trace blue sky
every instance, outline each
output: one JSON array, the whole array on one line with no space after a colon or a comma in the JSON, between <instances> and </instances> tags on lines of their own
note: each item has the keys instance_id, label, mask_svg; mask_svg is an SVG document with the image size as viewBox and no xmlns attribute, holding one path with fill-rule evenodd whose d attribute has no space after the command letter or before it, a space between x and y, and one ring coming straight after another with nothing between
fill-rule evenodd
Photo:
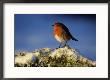
<instances>
[{"instance_id":1,"label":"blue sky","mask_svg":"<svg viewBox=\"0 0 110 80\"><path fill-rule=\"evenodd\" d=\"M45 47L52 48L57 48L59 46L59 42L56 41L53 35L53 26L50 26L56 22L60 22L66 25L69 29L71 33L75 38L79 40L78 42L71 40L68 43L72 48L79 49L77 50L81 52L79 53L93 60L96 60L96 15L94 14L15 14L14 18L15 20L15 25L14 23L15 31L15 50L33 51L36 49L43 48L47 48Z\"/></svg>"}]
</instances>

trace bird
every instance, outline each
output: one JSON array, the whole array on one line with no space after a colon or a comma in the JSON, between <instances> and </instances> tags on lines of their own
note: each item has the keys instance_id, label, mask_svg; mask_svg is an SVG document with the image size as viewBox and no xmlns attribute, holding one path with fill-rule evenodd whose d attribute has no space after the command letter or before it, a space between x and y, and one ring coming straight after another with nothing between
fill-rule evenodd
<instances>
[{"instance_id":1,"label":"bird","mask_svg":"<svg viewBox=\"0 0 110 80\"><path fill-rule=\"evenodd\" d=\"M62 47L67 46L67 41L69 41L71 39L75 41L79 41L74 37L73 37L69 30L63 23L57 22L56 23L55 22L53 26L52 24L53 28L53 34L55 38L58 42L60 42L59 48L61 48L61 45Z\"/></svg>"}]
</instances>

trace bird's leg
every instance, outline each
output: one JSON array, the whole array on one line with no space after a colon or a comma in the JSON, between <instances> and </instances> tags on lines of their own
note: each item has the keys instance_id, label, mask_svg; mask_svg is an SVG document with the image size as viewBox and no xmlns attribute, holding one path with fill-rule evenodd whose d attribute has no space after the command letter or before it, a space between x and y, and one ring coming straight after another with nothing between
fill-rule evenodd
<instances>
[{"instance_id":1,"label":"bird's leg","mask_svg":"<svg viewBox=\"0 0 110 80\"><path fill-rule=\"evenodd\" d=\"M65 42L61 42L59 46L59 48L61 48L65 47Z\"/></svg>"},{"instance_id":2,"label":"bird's leg","mask_svg":"<svg viewBox=\"0 0 110 80\"><path fill-rule=\"evenodd\" d=\"M67 42L63 42L62 48L65 47Z\"/></svg>"},{"instance_id":3,"label":"bird's leg","mask_svg":"<svg viewBox=\"0 0 110 80\"><path fill-rule=\"evenodd\" d=\"M65 41L64 47L67 46L67 41Z\"/></svg>"},{"instance_id":4,"label":"bird's leg","mask_svg":"<svg viewBox=\"0 0 110 80\"><path fill-rule=\"evenodd\" d=\"M62 43L60 43L59 48L61 47Z\"/></svg>"},{"instance_id":5,"label":"bird's leg","mask_svg":"<svg viewBox=\"0 0 110 80\"><path fill-rule=\"evenodd\" d=\"M64 43L63 47L67 47L65 46L69 47L69 44L68 46L67 41L65 41L65 45Z\"/></svg>"},{"instance_id":6,"label":"bird's leg","mask_svg":"<svg viewBox=\"0 0 110 80\"><path fill-rule=\"evenodd\" d=\"M66 41L65 44L65 46L71 49L72 48L68 45L68 41Z\"/></svg>"}]
</instances>

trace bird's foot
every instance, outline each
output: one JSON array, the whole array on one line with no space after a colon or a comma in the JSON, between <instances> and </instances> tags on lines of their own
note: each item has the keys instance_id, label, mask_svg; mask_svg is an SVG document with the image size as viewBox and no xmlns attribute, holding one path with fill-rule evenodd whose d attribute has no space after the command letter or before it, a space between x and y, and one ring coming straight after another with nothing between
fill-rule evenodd
<instances>
[{"instance_id":1,"label":"bird's foot","mask_svg":"<svg viewBox=\"0 0 110 80\"><path fill-rule=\"evenodd\" d=\"M61 47L63 48L67 46L69 45L66 44Z\"/></svg>"},{"instance_id":2,"label":"bird's foot","mask_svg":"<svg viewBox=\"0 0 110 80\"><path fill-rule=\"evenodd\" d=\"M57 49L62 48L60 46L55 49Z\"/></svg>"},{"instance_id":3,"label":"bird's foot","mask_svg":"<svg viewBox=\"0 0 110 80\"><path fill-rule=\"evenodd\" d=\"M72 48L68 45L64 45L63 47L68 47L66 48L70 49Z\"/></svg>"}]
</instances>

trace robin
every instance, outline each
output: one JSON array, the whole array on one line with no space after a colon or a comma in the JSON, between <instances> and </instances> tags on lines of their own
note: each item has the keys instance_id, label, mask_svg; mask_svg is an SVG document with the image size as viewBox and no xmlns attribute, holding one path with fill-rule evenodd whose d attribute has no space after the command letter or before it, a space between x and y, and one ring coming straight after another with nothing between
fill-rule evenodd
<instances>
[{"instance_id":1,"label":"robin","mask_svg":"<svg viewBox=\"0 0 110 80\"><path fill-rule=\"evenodd\" d=\"M73 37L69 31L69 29L62 23L56 22L58 23L56 23L53 25L51 26L54 26L54 36L57 41L60 42L59 49L62 45L63 43L63 47L66 46L68 40L69 41L71 39L77 41L79 41Z\"/></svg>"}]
</instances>

